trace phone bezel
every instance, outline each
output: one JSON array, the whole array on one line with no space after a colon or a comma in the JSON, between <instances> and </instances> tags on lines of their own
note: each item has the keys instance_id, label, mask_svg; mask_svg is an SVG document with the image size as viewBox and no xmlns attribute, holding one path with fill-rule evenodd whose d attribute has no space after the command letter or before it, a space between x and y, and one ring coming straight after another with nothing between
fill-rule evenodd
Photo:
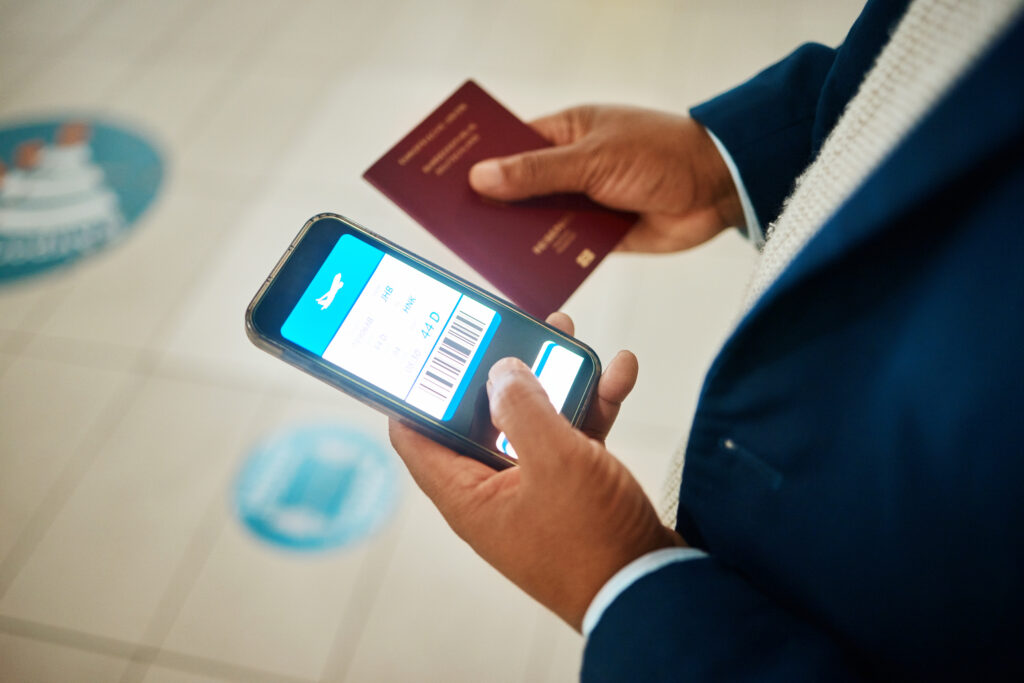
<instances>
[{"instance_id":1,"label":"phone bezel","mask_svg":"<svg viewBox=\"0 0 1024 683\"><path fill-rule=\"evenodd\" d=\"M519 316L544 328L568 346L578 351L589 361L590 374L582 373L571 389L562 413L573 425L578 425L586 415L601 372L600 362L595 352L587 345L523 311L512 303L502 299L339 214L321 212L306 222L277 263L247 308L245 316L247 335L255 345L290 364L444 444L498 469L516 465L515 459L493 448L488 448L449 427L443 422L409 405L355 375L336 366L282 336L279 329L329 252L314 242L320 230L331 230L331 247L346 232L354 233L410 265L448 282L453 286L482 299L505 315ZM302 259L318 255L315 268L298 262Z\"/></svg>"}]
</instances>

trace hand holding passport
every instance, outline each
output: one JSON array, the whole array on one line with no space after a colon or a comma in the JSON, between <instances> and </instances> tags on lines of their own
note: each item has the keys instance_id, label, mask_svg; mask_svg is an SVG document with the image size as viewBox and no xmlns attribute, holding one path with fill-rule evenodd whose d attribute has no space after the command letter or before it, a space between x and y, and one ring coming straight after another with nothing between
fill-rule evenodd
<instances>
[{"instance_id":1,"label":"hand holding passport","mask_svg":"<svg viewBox=\"0 0 1024 683\"><path fill-rule=\"evenodd\" d=\"M545 147L550 143L497 102L472 81L468 81L368 170L363 176L527 312L541 318L558 309L633 225L636 216L604 208L581 195L558 195L505 204L479 196L469 185L468 171L477 161Z\"/></svg>"}]
</instances>

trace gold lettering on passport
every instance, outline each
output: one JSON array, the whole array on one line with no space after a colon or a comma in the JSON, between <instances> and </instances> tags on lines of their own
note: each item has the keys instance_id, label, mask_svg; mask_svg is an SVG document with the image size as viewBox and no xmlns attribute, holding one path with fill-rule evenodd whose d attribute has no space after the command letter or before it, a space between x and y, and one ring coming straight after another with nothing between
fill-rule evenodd
<instances>
[{"instance_id":1,"label":"gold lettering on passport","mask_svg":"<svg viewBox=\"0 0 1024 683\"><path fill-rule=\"evenodd\" d=\"M475 122L471 122L457 134L436 153L430 159L421 169L423 173L428 174L434 172L436 176L441 176L471 148L480 140L480 135L476 132L478 127Z\"/></svg>"},{"instance_id":2,"label":"gold lettering on passport","mask_svg":"<svg viewBox=\"0 0 1024 683\"><path fill-rule=\"evenodd\" d=\"M569 246L573 243L577 236L576 230L565 229L557 238L552 245L553 250L557 253L560 254L564 253Z\"/></svg>"},{"instance_id":3,"label":"gold lettering on passport","mask_svg":"<svg viewBox=\"0 0 1024 683\"><path fill-rule=\"evenodd\" d=\"M469 108L464 102L460 102L445 118L445 124L450 125L456 120Z\"/></svg>"},{"instance_id":4,"label":"gold lettering on passport","mask_svg":"<svg viewBox=\"0 0 1024 683\"><path fill-rule=\"evenodd\" d=\"M549 228L532 248L532 252L536 255L540 255L555 243L558 239L566 230L568 226L575 216L574 212L568 212L559 218L557 222ZM575 232L569 231L569 243L575 238ZM560 253L569 244L567 242L561 250L555 249Z\"/></svg>"},{"instance_id":5,"label":"gold lettering on passport","mask_svg":"<svg viewBox=\"0 0 1024 683\"><path fill-rule=\"evenodd\" d=\"M457 149L446 161L435 170L437 177L442 175L481 139L480 134L474 133L464 142L462 146Z\"/></svg>"},{"instance_id":6,"label":"gold lettering on passport","mask_svg":"<svg viewBox=\"0 0 1024 683\"><path fill-rule=\"evenodd\" d=\"M405 166L419 154L428 145L440 135L444 130L461 116L468 109L468 105L461 101L446 115L444 120L438 123L422 137L414 143L412 147L398 159L399 166Z\"/></svg>"}]
</instances>

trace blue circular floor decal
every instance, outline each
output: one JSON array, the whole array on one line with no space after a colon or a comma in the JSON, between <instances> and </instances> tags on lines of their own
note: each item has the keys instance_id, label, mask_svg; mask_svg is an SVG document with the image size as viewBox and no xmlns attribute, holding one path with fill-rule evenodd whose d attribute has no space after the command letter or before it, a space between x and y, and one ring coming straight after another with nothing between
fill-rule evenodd
<instances>
[{"instance_id":1,"label":"blue circular floor decal","mask_svg":"<svg viewBox=\"0 0 1024 683\"><path fill-rule=\"evenodd\" d=\"M152 202L163 178L163 164L157 150L138 133L88 117L80 117L5 125L0 123L0 283L66 263L110 243L125 233Z\"/></svg>"},{"instance_id":2,"label":"blue circular floor decal","mask_svg":"<svg viewBox=\"0 0 1024 683\"><path fill-rule=\"evenodd\" d=\"M397 471L391 454L376 440L361 432L336 425L302 427L275 435L257 446L247 459L237 479L235 489L235 506L241 521L260 538L295 550L319 550L355 542L375 531L388 519L396 506L398 490Z\"/></svg>"}]
</instances>

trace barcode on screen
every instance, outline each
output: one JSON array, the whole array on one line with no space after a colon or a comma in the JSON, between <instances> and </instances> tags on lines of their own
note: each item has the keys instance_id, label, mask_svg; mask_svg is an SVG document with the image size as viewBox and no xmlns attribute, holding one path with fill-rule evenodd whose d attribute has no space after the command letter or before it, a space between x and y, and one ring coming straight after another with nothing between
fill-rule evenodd
<instances>
[{"instance_id":1,"label":"barcode on screen","mask_svg":"<svg viewBox=\"0 0 1024 683\"><path fill-rule=\"evenodd\" d=\"M447 419L446 414L457 394L468 371L475 366L474 360L479 353L495 315L494 311L464 296L458 304L406 399L410 404L421 409L435 417Z\"/></svg>"}]
</instances>

